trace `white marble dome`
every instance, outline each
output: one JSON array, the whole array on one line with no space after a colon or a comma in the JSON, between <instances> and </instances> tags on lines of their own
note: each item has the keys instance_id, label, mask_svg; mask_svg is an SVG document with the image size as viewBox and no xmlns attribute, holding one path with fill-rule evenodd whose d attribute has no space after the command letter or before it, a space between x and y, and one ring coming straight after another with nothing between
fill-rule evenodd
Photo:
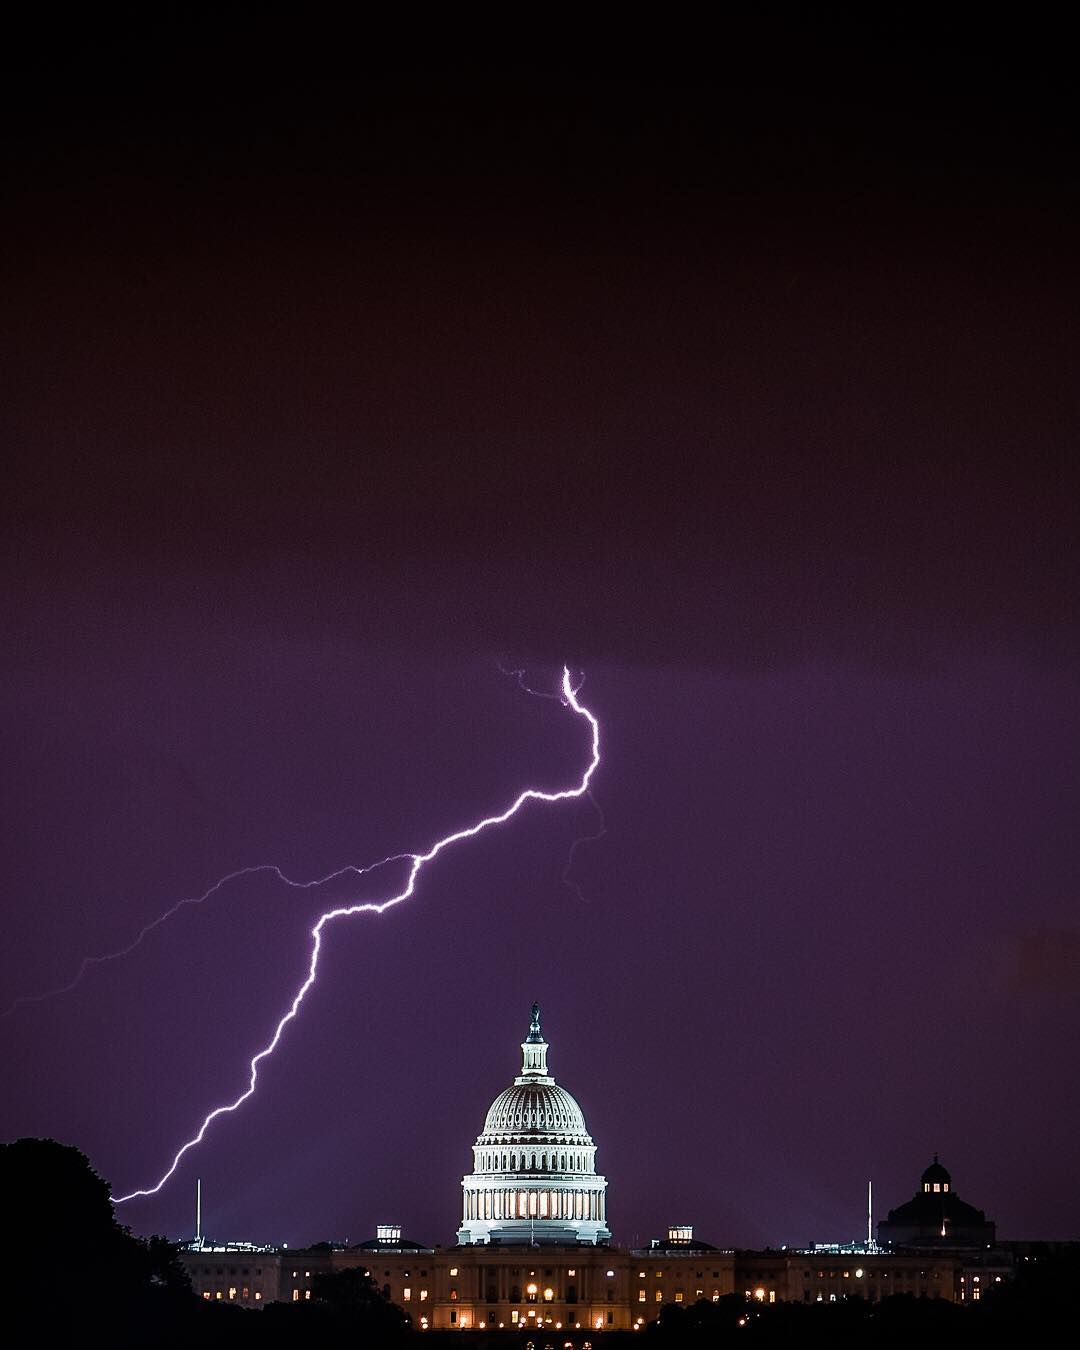
<instances>
[{"instance_id":1,"label":"white marble dome","mask_svg":"<svg viewBox=\"0 0 1080 1350\"><path fill-rule=\"evenodd\" d=\"M592 1144L581 1109L575 1099L563 1088L553 1082L549 1084L515 1084L502 1092L489 1108L482 1133L477 1142L498 1143L520 1139L523 1143L537 1135L558 1136L560 1142Z\"/></svg>"},{"instance_id":2,"label":"white marble dome","mask_svg":"<svg viewBox=\"0 0 1080 1350\"><path fill-rule=\"evenodd\" d=\"M547 1047L540 1028L540 1008L534 1003L529 1033L522 1045L522 1072L492 1103L473 1149L473 1172L463 1178L463 1221L458 1233L459 1243L527 1243L594 1244L611 1239L606 1223L606 1179L595 1172L596 1149L577 1101L548 1074Z\"/></svg>"}]
</instances>

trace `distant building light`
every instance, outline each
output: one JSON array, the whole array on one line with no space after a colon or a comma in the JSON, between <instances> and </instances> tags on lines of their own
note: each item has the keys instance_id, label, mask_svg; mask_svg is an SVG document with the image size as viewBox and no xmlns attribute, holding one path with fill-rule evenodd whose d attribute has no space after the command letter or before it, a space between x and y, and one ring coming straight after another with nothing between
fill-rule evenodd
<instances>
[{"instance_id":1,"label":"distant building light","mask_svg":"<svg viewBox=\"0 0 1080 1350\"><path fill-rule=\"evenodd\" d=\"M377 1224L376 1229L376 1238L378 1242L400 1243L402 1235L402 1227L398 1224Z\"/></svg>"}]
</instances>

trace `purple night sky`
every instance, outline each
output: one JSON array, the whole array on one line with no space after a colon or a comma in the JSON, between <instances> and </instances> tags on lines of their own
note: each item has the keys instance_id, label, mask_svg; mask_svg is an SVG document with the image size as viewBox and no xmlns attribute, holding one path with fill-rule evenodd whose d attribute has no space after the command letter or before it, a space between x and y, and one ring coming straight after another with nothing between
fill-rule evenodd
<instances>
[{"instance_id":1,"label":"purple night sky","mask_svg":"<svg viewBox=\"0 0 1080 1350\"><path fill-rule=\"evenodd\" d=\"M1077 166L1057 85L1017 50L957 71L948 37L733 30L722 69L692 77L513 70L476 77L379 62L270 18L257 30L68 33L61 50L28 31L6 84L9 185L4 235L4 856L0 1004L69 981L84 956L122 946L163 910L236 868L270 862L302 880L430 844L534 787L572 787L588 763L587 729L556 702L528 697L499 666L525 666L535 687L554 688L563 662L587 675L581 698L601 720L603 761L594 783L608 833L575 851L572 889L561 878L573 840L598 828L589 802L527 806L511 824L439 856L405 905L328 928L319 979L247 1105L218 1123L159 1195L121 1208L136 1231L190 1234L197 1175L211 1235L291 1242L367 1237L384 1220L429 1243L452 1241L470 1149L490 1101L515 1073L532 999L541 1000L553 1073L580 1101L598 1148L616 1241L645 1240L677 1221L724 1245L849 1240L862 1234L868 1177L881 1211L908 1198L934 1150L1003 1237L1075 1238L1080 1021L1077 540ZM212 1106L235 1095L306 970L310 924L331 901L386 898L406 876L393 866L356 884L303 892L254 876L179 914L126 959L92 970L75 991L0 1019L0 1136L47 1135L81 1146L118 1193L153 1183Z\"/></svg>"}]
</instances>

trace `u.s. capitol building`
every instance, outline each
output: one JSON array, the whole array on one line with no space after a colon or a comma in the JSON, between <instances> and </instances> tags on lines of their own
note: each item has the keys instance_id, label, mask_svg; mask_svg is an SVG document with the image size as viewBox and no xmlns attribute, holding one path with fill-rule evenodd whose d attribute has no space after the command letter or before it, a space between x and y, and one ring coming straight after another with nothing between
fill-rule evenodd
<instances>
[{"instance_id":1,"label":"u.s. capitol building","mask_svg":"<svg viewBox=\"0 0 1080 1350\"><path fill-rule=\"evenodd\" d=\"M605 1178L596 1171L596 1148L578 1102L550 1073L538 1005L534 1003L518 1076L493 1100L473 1148L472 1170L462 1178L462 1220L455 1245L443 1249L408 1240L397 1225L380 1225L375 1239L352 1246L325 1243L307 1250L212 1242L199 1235L181 1253L197 1295L256 1308L270 1301L309 1301L316 1274L359 1267L369 1273L386 1296L406 1310L416 1328L577 1330L640 1329L667 1303L690 1303L737 1293L757 1302L832 1301L856 1295L875 1301L897 1292L966 1302L980 1299L988 1285L1008 1277L1012 1255L995 1243L994 1225L969 1206L960 1205L936 1157L913 1200L878 1227L882 1242L758 1252L728 1251L695 1238L692 1227L675 1225L645 1248L616 1248L607 1222ZM963 1213L963 1224L950 1231L951 1216Z\"/></svg>"}]
</instances>

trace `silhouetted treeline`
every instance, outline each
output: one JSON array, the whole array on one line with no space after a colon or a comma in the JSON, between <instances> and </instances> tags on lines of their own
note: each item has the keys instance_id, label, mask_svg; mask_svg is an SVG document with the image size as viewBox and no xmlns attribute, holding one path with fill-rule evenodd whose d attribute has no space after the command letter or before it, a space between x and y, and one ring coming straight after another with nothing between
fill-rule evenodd
<instances>
[{"instance_id":1,"label":"silhouetted treeline","mask_svg":"<svg viewBox=\"0 0 1080 1350\"><path fill-rule=\"evenodd\" d=\"M994 1346L1007 1336L1015 1344L1050 1344L1067 1337L1071 1344L1080 1321L1080 1243L1066 1252L1037 1249L1017 1266L1016 1278L993 1287L979 1303L963 1304L900 1293L872 1303L857 1297L826 1303L793 1302L762 1306L737 1295L690 1305L667 1305L645 1331L648 1346L863 1347L920 1347L957 1344Z\"/></svg>"},{"instance_id":2,"label":"silhouetted treeline","mask_svg":"<svg viewBox=\"0 0 1080 1350\"><path fill-rule=\"evenodd\" d=\"M76 1345L99 1341L111 1347L174 1347L348 1345L354 1349L387 1344L408 1333L408 1318L382 1296L373 1282L359 1270L321 1275L313 1282L313 1301L300 1304L269 1304L262 1312L206 1303L195 1297L176 1245L160 1237L138 1238L115 1219L109 1184L96 1174L81 1151L52 1140L23 1139L0 1146L0 1190L5 1210L0 1239L0 1286L8 1322L24 1321L28 1325L27 1345Z\"/></svg>"},{"instance_id":3,"label":"silhouetted treeline","mask_svg":"<svg viewBox=\"0 0 1080 1350\"><path fill-rule=\"evenodd\" d=\"M146 1345L161 1331L187 1318L195 1302L190 1283L173 1244L162 1238L139 1239L115 1220L109 1184L96 1174L80 1150L45 1139L23 1139L0 1146L0 1192L5 1210L0 1237L0 1277L7 1317L25 1316L36 1333L27 1344L79 1344L90 1334L104 1335L112 1345Z\"/></svg>"}]
</instances>

